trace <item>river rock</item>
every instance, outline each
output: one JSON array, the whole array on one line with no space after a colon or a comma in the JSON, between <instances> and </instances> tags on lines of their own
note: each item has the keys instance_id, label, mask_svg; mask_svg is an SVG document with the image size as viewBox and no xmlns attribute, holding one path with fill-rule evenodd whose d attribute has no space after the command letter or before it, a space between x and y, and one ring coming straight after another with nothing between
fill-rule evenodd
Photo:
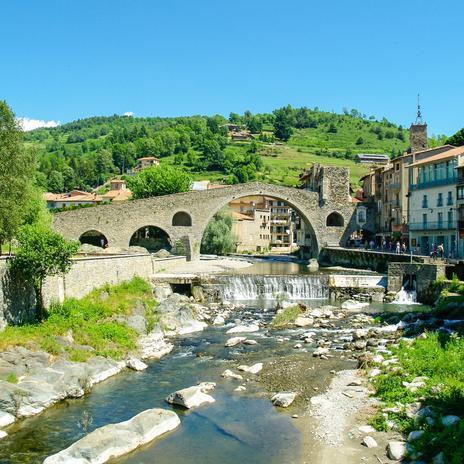
<instances>
[{"instance_id":1,"label":"river rock","mask_svg":"<svg viewBox=\"0 0 464 464\"><path fill-rule=\"evenodd\" d=\"M315 351L314 349L313 356L316 357L320 357L325 355L329 353L329 349L327 348L322 347L318 347Z\"/></svg>"},{"instance_id":2,"label":"river rock","mask_svg":"<svg viewBox=\"0 0 464 464\"><path fill-rule=\"evenodd\" d=\"M411 431L408 436L407 441L409 442L414 441L420 438L425 432L422 430L417 430L415 431Z\"/></svg>"},{"instance_id":3,"label":"river rock","mask_svg":"<svg viewBox=\"0 0 464 464\"><path fill-rule=\"evenodd\" d=\"M354 335L354 339L356 340L363 339L367 338L369 331L368 329L356 329Z\"/></svg>"},{"instance_id":4,"label":"river rock","mask_svg":"<svg viewBox=\"0 0 464 464\"><path fill-rule=\"evenodd\" d=\"M232 371L228 369L227 369L220 375L224 378L228 378L240 380L243 380L243 377L239 374L237 374Z\"/></svg>"},{"instance_id":5,"label":"river rock","mask_svg":"<svg viewBox=\"0 0 464 464\"><path fill-rule=\"evenodd\" d=\"M367 342L364 340L359 340L355 341L354 345L353 345L356 350L362 350L366 348L367 346Z\"/></svg>"},{"instance_id":6,"label":"river rock","mask_svg":"<svg viewBox=\"0 0 464 464\"><path fill-rule=\"evenodd\" d=\"M44 464L102 464L120 456L124 455L166 433L177 428L180 424L180 420L175 412L161 409L150 409L140 413L127 421L100 427L79 440L66 449L45 459Z\"/></svg>"},{"instance_id":7,"label":"river rock","mask_svg":"<svg viewBox=\"0 0 464 464\"><path fill-rule=\"evenodd\" d=\"M239 392L241 392L246 391L246 387L244 386L239 386L235 388L234 391Z\"/></svg>"},{"instance_id":8,"label":"river rock","mask_svg":"<svg viewBox=\"0 0 464 464\"><path fill-rule=\"evenodd\" d=\"M353 300L347 300L342 303L341 308L342 309L350 311L359 310L361 310L369 306L369 303L361 302Z\"/></svg>"},{"instance_id":9,"label":"river rock","mask_svg":"<svg viewBox=\"0 0 464 464\"><path fill-rule=\"evenodd\" d=\"M247 345L256 345L259 343L256 340L252 339L246 339L243 343Z\"/></svg>"},{"instance_id":10,"label":"river rock","mask_svg":"<svg viewBox=\"0 0 464 464\"><path fill-rule=\"evenodd\" d=\"M223 316L221 316L219 315L215 317L213 321L213 325L223 325L225 322L225 320Z\"/></svg>"},{"instance_id":11,"label":"river rock","mask_svg":"<svg viewBox=\"0 0 464 464\"><path fill-rule=\"evenodd\" d=\"M282 407L286 408L292 404L296 397L296 393L292 392L279 392L272 397L271 400L274 406Z\"/></svg>"},{"instance_id":12,"label":"river rock","mask_svg":"<svg viewBox=\"0 0 464 464\"><path fill-rule=\"evenodd\" d=\"M257 363L251 366L244 365L238 366L237 370L253 374L256 374L260 372L261 371L263 367L263 363Z\"/></svg>"},{"instance_id":13,"label":"river rock","mask_svg":"<svg viewBox=\"0 0 464 464\"><path fill-rule=\"evenodd\" d=\"M7 432L0 430L0 439L2 439L8 436Z\"/></svg>"},{"instance_id":14,"label":"river rock","mask_svg":"<svg viewBox=\"0 0 464 464\"><path fill-rule=\"evenodd\" d=\"M202 391L202 387L198 385L179 390L170 394L165 400L169 403L178 405L188 409L192 409L200 406L204 404L207 404L215 402L215 400L211 395L206 394Z\"/></svg>"},{"instance_id":15,"label":"river rock","mask_svg":"<svg viewBox=\"0 0 464 464\"><path fill-rule=\"evenodd\" d=\"M233 327L226 332L227 334L242 333L249 333L256 332L260 330L259 326L255 324L252 324L248 325L238 325L234 327Z\"/></svg>"},{"instance_id":16,"label":"river rock","mask_svg":"<svg viewBox=\"0 0 464 464\"><path fill-rule=\"evenodd\" d=\"M246 337L233 337L229 339L228 339L225 344L225 347L233 347L241 343L246 340Z\"/></svg>"},{"instance_id":17,"label":"river rock","mask_svg":"<svg viewBox=\"0 0 464 464\"><path fill-rule=\"evenodd\" d=\"M216 383L214 382L199 382L197 386L205 393L211 391L213 391L216 387Z\"/></svg>"},{"instance_id":18,"label":"river rock","mask_svg":"<svg viewBox=\"0 0 464 464\"><path fill-rule=\"evenodd\" d=\"M140 337L138 343L141 356L144 359L159 359L170 352L173 348L172 344L165 341L163 332L160 330L155 330L144 336Z\"/></svg>"},{"instance_id":19,"label":"river rock","mask_svg":"<svg viewBox=\"0 0 464 464\"><path fill-rule=\"evenodd\" d=\"M369 436L365 436L362 441L363 444L368 448L374 448L378 446L377 442L376 441L373 437Z\"/></svg>"},{"instance_id":20,"label":"river rock","mask_svg":"<svg viewBox=\"0 0 464 464\"><path fill-rule=\"evenodd\" d=\"M388 443L387 448L387 454L389 458L390 459L399 461L405 457L407 450L404 442L396 441L392 441Z\"/></svg>"},{"instance_id":21,"label":"river rock","mask_svg":"<svg viewBox=\"0 0 464 464\"><path fill-rule=\"evenodd\" d=\"M441 421L443 425L443 426L447 427L455 424L461 420L459 416L453 415L449 415L442 417Z\"/></svg>"},{"instance_id":22,"label":"river rock","mask_svg":"<svg viewBox=\"0 0 464 464\"><path fill-rule=\"evenodd\" d=\"M317 259L313 258L311 258L307 266L309 272L317 272L319 269L319 264Z\"/></svg>"},{"instance_id":23,"label":"river rock","mask_svg":"<svg viewBox=\"0 0 464 464\"><path fill-rule=\"evenodd\" d=\"M314 321L313 318L312 318L300 316L298 317L297 317L294 323L297 327L306 327L312 325Z\"/></svg>"},{"instance_id":24,"label":"river rock","mask_svg":"<svg viewBox=\"0 0 464 464\"><path fill-rule=\"evenodd\" d=\"M375 377L381 374L383 372L379 369L377 368L373 368L375 369L370 370L368 374L368 377L371 378Z\"/></svg>"},{"instance_id":25,"label":"river rock","mask_svg":"<svg viewBox=\"0 0 464 464\"><path fill-rule=\"evenodd\" d=\"M0 411L0 428L6 427L11 424L15 421L15 417L13 415L3 411Z\"/></svg>"},{"instance_id":26,"label":"river rock","mask_svg":"<svg viewBox=\"0 0 464 464\"><path fill-rule=\"evenodd\" d=\"M127 360L127 367L130 369L137 371L142 371L148 368L148 365L136 358L129 358L131 359Z\"/></svg>"}]
</instances>

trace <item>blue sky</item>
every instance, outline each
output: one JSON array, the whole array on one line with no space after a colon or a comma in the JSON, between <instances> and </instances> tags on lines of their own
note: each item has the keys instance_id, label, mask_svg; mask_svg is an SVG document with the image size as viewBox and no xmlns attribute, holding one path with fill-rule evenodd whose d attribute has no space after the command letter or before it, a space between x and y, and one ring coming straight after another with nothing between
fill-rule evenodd
<instances>
[{"instance_id":1,"label":"blue sky","mask_svg":"<svg viewBox=\"0 0 464 464\"><path fill-rule=\"evenodd\" d=\"M208 0L0 0L0 98L6 99L19 117L66 122L88 116L132 112L138 116L168 116L252 111L265 112L288 103L340 112L343 107L356 108L368 115L383 117L407 126L414 120L417 92L421 94L423 112L431 133L451 134L464 126L464 33L462 27L464 3L459 0L450 1L412 0L403 1L347 0L318 1L308 0L236 0L232 2Z\"/></svg>"}]
</instances>

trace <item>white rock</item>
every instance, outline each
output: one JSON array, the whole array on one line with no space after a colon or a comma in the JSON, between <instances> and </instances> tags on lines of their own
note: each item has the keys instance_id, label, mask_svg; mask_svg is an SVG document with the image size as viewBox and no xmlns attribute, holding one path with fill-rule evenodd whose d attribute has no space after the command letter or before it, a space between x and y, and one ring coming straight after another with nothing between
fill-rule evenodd
<instances>
[{"instance_id":1,"label":"white rock","mask_svg":"<svg viewBox=\"0 0 464 464\"><path fill-rule=\"evenodd\" d=\"M194 386L176 391L169 395L166 399L167 403L179 405L188 409L192 409L200 406L204 404L207 404L215 402L215 399L209 395L204 393L201 386Z\"/></svg>"},{"instance_id":2,"label":"white rock","mask_svg":"<svg viewBox=\"0 0 464 464\"><path fill-rule=\"evenodd\" d=\"M131 359L127 360L127 367L133 370L138 371L142 371L148 368L148 365L136 358L129 358Z\"/></svg>"},{"instance_id":3,"label":"white rock","mask_svg":"<svg viewBox=\"0 0 464 464\"><path fill-rule=\"evenodd\" d=\"M0 430L0 439L7 437L9 435L4 431Z\"/></svg>"},{"instance_id":4,"label":"white rock","mask_svg":"<svg viewBox=\"0 0 464 464\"><path fill-rule=\"evenodd\" d=\"M0 411L0 428L6 427L11 424L15 421L15 417L11 414L3 411Z\"/></svg>"},{"instance_id":5,"label":"white rock","mask_svg":"<svg viewBox=\"0 0 464 464\"><path fill-rule=\"evenodd\" d=\"M247 345L256 345L259 343L256 340L252 339L246 339L243 343Z\"/></svg>"},{"instance_id":6,"label":"white rock","mask_svg":"<svg viewBox=\"0 0 464 464\"><path fill-rule=\"evenodd\" d=\"M218 316L217 315L213 321L213 325L223 325L225 322L225 318L219 315Z\"/></svg>"},{"instance_id":7,"label":"white rock","mask_svg":"<svg viewBox=\"0 0 464 464\"><path fill-rule=\"evenodd\" d=\"M255 374L259 373L262 369L263 367L263 363L257 363L251 366L244 365L238 366L237 370L249 373Z\"/></svg>"},{"instance_id":8,"label":"white rock","mask_svg":"<svg viewBox=\"0 0 464 464\"><path fill-rule=\"evenodd\" d=\"M296 397L296 393L292 392L279 392L272 397L271 400L274 405L275 406L282 407L286 408L292 404Z\"/></svg>"},{"instance_id":9,"label":"white rock","mask_svg":"<svg viewBox=\"0 0 464 464\"><path fill-rule=\"evenodd\" d=\"M147 410L124 422L106 425L95 430L62 451L45 459L43 464L103 464L114 458L124 455L166 433L180 426L180 419L175 412L156 408Z\"/></svg>"},{"instance_id":10,"label":"white rock","mask_svg":"<svg viewBox=\"0 0 464 464\"><path fill-rule=\"evenodd\" d=\"M365 436L363 439L362 443L368 448L374 448L378 446L377 442L376 441L373 437L369 436Z\"/></svg>"},{"instance_id":11,"label":"white rock","mask_svg":"<svg viewBox=\"0 0 464 464\"><path fill-rule=\"evenodd\" d=\"M141 357L144 359L159 359L170 352L174 348L173 344L165 342L164 335L161 331L153 331L147 335L143 336L139 338L139 346L141 353Z\"/></svg>"},{"instance_id":12,"label":"white rock","mask_svg":"<svg viewBox=\"0 0 464 464\"><path fill-rule=\"evenodd\" d=\"M293 348L296 349L300 349L304 346L300 343L296 343L298 344L295 344Z\"/></svg>"},{"instance_id":13,"label":"white rock","mask_svg":"<svg viewBox=\"0 0 464 464\"><path fill-rule=\"evenodd\" d=\"M241 392L246 391L246 387L244 386L239 386L235 388L234 391L239 392Z\"/></svg>"},{"instance_id":14,"label":"white rock","mask_svg":"<svg viewBox=\"0 0 464 464\"><path fill-rule=\"evenodd\" d=\"M330 352L328 348L320 347L319 347L313 352L313 356L316 357L320 356L325 355Z\"/></svg>"},{"instance_id":15,"label":"white rock","mask_svg":"<svg viewBox=\"0 0 464 464\"><path fill-rule=\"evenodd\" d=\"M384 357L382 355L378 354L374 356L373 355L372 361L375 363L382 363L384 361Z\"/></svg>"},{"instance_id":16,"label":"white rock","mask_svg":"<svg viewBox=\"0 0 464 464\"><path fill-rule=\"evenodd\" d=\"M341 304L341 309L350 310L360 310L365 308L369 306L369 303L354 301L356 300L347 300Z\"/></svg>"},{"instance_id":17,"label":"white rock","mask_svg":"<svg viewBox=\"0 0 464 464\"><path fill-rule=\"evenodd\" d=\"M314 321L313 318L311 318L299 316L300 317L297 317L294 323L297 327L306 327L312 325Z\"/></svg>"},{"instance_id":18,"label":"white rock","mask_svg":"<svg viewBox=\"0 0 464 464\"><path fill-rule=\"evenodd\" d=\"M363 339L367 337L369 332L369 330L367 329L357 329L355 332L354 336L355 340Z\"/></svg>"},{"instance_id":19,"label":"white rock","mask_svg":"<svg viewBox=\"0 0 464 464\"><path fill-rule=\"evenodd\" d=\"M210 391L213 391L216 387L216 383L214 382L201 382L197 385L199 386L202 392L206 393Z\"/></svg>"},{"instance_id":20,"label":"white rock","mask_svg":"<svg viewBox=\"0 0 464 464\"><path fill-rule=\"evenodd\" d=\"M442 417L441 421L442 423L445 427L453 425L461 420L459 416L452 415L448 415L443 417Z\"/></svg>"},{"instance_id":21,"label":"white rock","mask_svg":"<svg viewBox=\"0 0 464 464\"><path fill-rule=\"evenodd\" d=\"M364 425L366 426L361 426L357 429L362 433L367 434L371 433L375 433L376 431L373 427L369 425Z\"/></svg>"},{"instance_id":22,"label":"white rock","mask_svg":"<svg viewBox=\"0 0 464 464\"><path fill-rule=\"evenodd\" d=\"M417 430L415 431L411 431L408 436L407 441L409 442L414 441L420 438L425 432L422 430Z\"/></svg>"},{"instance_id":23,"label":"white rock","mask_svg":"<svg viewBox=\"0 0 464 464\"><path fill-rule=\"evenodd\" d=\"M406 447L404 442L396 441L392 441L388 443L387 448L387 454L390 459L395 460L401 460L406 454Z\"/></svg>"},{"instance_id":24,"label":"white rock","mask_svg":"<svg viewBox=\"0 0 464 464\"><path fill-rule=\"evenodd\" d=\"M239 374L237 374L232 371L228 369L227 369L220 375L224 378L228 378L240 380L243 380L243 377Z\"/></svg>"},{"instance_id":25,"label":"white rock","mask_svg":"<svg viewBox=\"0 0 464 464\"><path fill-rule=\"evenodd\" d=\"M226 347L233 347L237 345L246 340L246 337L233 337L229 339L228 339L225 344Z\"/></svg>"},{"instance_id":26,"label":"white rock","mask_svg":"<svg viewBox=\"0 0 464 464\"><path fill-rule=\"evenodd\" d=\"M314 318L321 318L322 316L323 315L321 310L316 308L316 309L311 310L308 314Z\"/></svg>"},{"instance_id":27,"label":"white rock","mask_svg":"<svg viewBox=\"0 0 464 464\"><path fill-rule=\"evenodd\" d=\"M375 377L381 374L381 370L376 368L375 368L368 372L368 377L371 378Z\"/></svg>"},{"instance_id":28,"label":"white rock","mask_svg":"<svg viewBox=\"0 0 464 464\"><path fill-rule=\"evenodd\" d=\"M233 327L226 332L227 334L242 333L249 333L256 332L260 330L259 326L255 324L252 324L248 325L238 325L234 327Z\"/></svg>"}]
</instances>

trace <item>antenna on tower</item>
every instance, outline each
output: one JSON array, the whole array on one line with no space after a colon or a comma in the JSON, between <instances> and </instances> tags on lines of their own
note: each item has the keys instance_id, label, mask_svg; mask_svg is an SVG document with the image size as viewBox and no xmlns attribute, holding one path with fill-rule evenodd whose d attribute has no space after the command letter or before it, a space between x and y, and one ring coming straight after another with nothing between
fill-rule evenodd
<instances>
[{"instance_id":1,"label":"antenna on tower","mask_svg":"<svg viewBox=\"0 0 464 464\"><path fill-rule=\"evenodd\" d=\"M423 124L422 116L421 111L420 100L420 96L418 93L417 98L417 113L416 122L414 123L418 124L416 125Z\"/></svg>"}]
</instances>

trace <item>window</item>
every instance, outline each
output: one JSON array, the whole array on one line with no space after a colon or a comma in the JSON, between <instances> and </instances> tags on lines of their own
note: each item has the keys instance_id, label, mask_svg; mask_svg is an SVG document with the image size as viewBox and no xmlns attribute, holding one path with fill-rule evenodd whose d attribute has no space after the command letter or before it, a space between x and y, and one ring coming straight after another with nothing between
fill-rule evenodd
<instances>
[{"instance_id":1,"label":"window","mask_svg":"<svg viewBox=\"0 0 464 464\"><path fill-rule=\"evenodd\" d=\"M437 203L437 207L439 207L443 206L443 195L440 191L440 193L438 193Z\"/></svg>"},{"instance_id":2,"label":"window","mask_svg":"<svg viewBox=\"0 0 464 464\"><path fill-rule=\"evenodd\" d=\"M427 208L428 206L428 200L427 195L423 195L422 206L422 208Z\"/></svg>"},{"instance_id":3,"label":"window","mask_svg":"<svg viewBox=\"0 0 464 464\"><path fill-rule=\"evenodd\" d=\"M458 186L457 193L457 199L459 200L463 200L464 198L464 186L460 186L459 188Z\"/></svg>"},{"instance_id":4,"label":"window","mask_svg":"<svg viewBox=\"0 0 464 464\"><path fill-rule=\"evenodd\" d=\"M398 171L399 171L399 168L400 166L398 162L395 166L395 170Z\"/></svg>"},{"instance_id":5,"label":"window","mask_svg":"<svg viewBox=\"0 0 464 464\"><path fill-rule=\"evenodd\" d=\"M447 201L447 205L449 206L453 205L453 195L451 191L448 192Z\"/></svg>"},{"instance_id":6,"label":"window","mask_svg":"<svg viewBox=\"0 0 464 464\"><path fill-rule=\"evenodd\" d=\"M443 214L444 213L440 212L438 214L438 227L441 228L443 227Z\"/></svg>"},{"instance_id":7,"label":"window","mask_svg":"<svg viewBox=\"0 0 464 464\"><path fill-rule=\"evenodd\" d=\"M423 229L427 229L427 214L423 214L422 217L422 219Z\"/></svg>"},{"instance_id":8,"label":"window","mask_svg":"<svg viewBox=\"0 0 464 464\"><path fill-rule=\"evenodd\" d=\"M453 211L448 211L448 228L451 229L453 228Z\"/></svg>"}]
</instances>

